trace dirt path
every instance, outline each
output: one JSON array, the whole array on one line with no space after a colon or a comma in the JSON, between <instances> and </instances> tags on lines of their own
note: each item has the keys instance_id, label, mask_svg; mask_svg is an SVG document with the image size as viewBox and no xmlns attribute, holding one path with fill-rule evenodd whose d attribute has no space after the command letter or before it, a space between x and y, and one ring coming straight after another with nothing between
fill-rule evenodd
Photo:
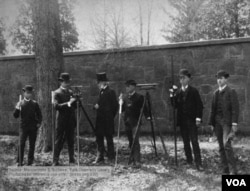
<instances>
[{"instance_id":1,"label":"dirt path","mask_svg":"<svg viewBox=\"0 0 250 191\"><path fill-rule=\"evenodd\" d=\"M179 165L177 169L174 164L174 160L173 137L166 137L165 141L170 158L165 160L161 144L159 140L157 140L158 157L155 157L149 137L141 137L141 149L143 166L139 169L135 169L127 166L127 162L129 154L126 138L122 138L118 157L119 165L117 169L114 169L111 177L101 178L67 178L39 179L35 178L29 179L8 179L7 174L7 166L15 165L15 157L17 137L5 136L0 136L0 165L1 170L0 179L0 191L10 191L14 190L23 191L41 191L73 191L92 190L96 191L111 190L116 190L120 191L127 190L146 190L150 191L163 190L177 191L184 190L194 191L197 190L221 190L221 178L220 174L218 148L217 142L208 142L209 137L200 137L200 144L205 170L199 173L194 167L186 166L182 141L178 139L178 159ZM250 150L249 137L242 138L237 139L234 144L238 167L241 173L250 174ZM85 138L81 140L81 160L80 162L82 166L91 165L95 157L95 146L93 138ZM52 153L40 153L35 156L37 166L46 166L51 164L52 158ZM68 163L68 158L67 149L65 148L62 153L60 162L66 166Z\"/></svg>"}]
</instances>

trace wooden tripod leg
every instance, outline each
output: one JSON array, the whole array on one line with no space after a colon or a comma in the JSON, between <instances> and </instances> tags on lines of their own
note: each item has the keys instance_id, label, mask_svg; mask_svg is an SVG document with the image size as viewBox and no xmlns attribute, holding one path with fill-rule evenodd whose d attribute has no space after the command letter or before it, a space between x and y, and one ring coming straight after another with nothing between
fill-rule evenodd
<instances>
[{"instance_id":1,"label":"wooden tripod leg","mask_svg":"<svg viewBox=\"0 0 250 191\"><path fill-rule=\"evenodd\" d=\"M146 100L144 97L144 101L141 109L139 118L137 124L135 134L133 140L133 142L131 148L129 159L128 164L132 163L131 162L132 155L134 147L135 139L135 137L136 139L138 135L138 131L140 127L143 113L145 105Z\"/></svg>"}]
</instances>

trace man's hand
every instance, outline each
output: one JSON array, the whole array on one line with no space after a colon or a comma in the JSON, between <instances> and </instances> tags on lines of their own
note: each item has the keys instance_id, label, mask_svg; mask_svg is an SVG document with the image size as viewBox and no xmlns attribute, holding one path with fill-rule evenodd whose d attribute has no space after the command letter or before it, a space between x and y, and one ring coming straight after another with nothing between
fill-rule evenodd
<instances>
[{"instance_id":1,"label":"man's hand","mask_svg":"<svg viewBox=\"0 0 250 191\"><path fill-rule=\"evenodd\" d=\"M214 132L214 126L213 125L209 126L211 127L212 132Z\"/></svg>"},{"instance_id":2,"label":"man's hand","mask_svg":"<svg viewBox=\"0 0 250 191\"><path fill-rule=\"evenodd\" d=\"M150 117L145 118L149 121L153 120L150 118L152 117Z\"/></svg>"},{"instance_id":3,"label":"man's hand","mask_svg":"<svg viewBox=\"0 0 250 191\"><path fill-rule=\"evenodd\" d=\"M21 106L21 101L19 101L16 106L16 109L20 110Z\"/></svg>"},{"instance_id":4,"label":"man's hand","mask_svg":"<svg viewBox=\"0 0 250 191\"><path fill-rule=\"evenodd\" d=\"M170 95L170 97L174 97L175 93L178 88L176 85L174 85L169 89Z\"/></svg>"},{"instance_id":5,"label":"man's hand","mask_svg":"<svg viewBox=\"0 0 250 191\"><path fill-rule=\"evenodd\" d=\"M69 103L71 104L76 101L76 98L72 97L71 96Z\"/></svg>"},{"instance_id":6,"label":"man's hand","mask_svg":"<svg viewBox=\"0 0 250 191\"><path fill-rule=\"evenodd\" d=\"M99 104L95 104L94 107L94 109L97 109L95 110L99 109Z\"/></svg>"}]
</instances>

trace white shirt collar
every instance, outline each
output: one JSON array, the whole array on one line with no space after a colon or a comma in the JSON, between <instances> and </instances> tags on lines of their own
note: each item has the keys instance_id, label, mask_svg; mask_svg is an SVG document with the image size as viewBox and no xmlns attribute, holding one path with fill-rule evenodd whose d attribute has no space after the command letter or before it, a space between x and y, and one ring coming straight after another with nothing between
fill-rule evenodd
<instances>
[{"instance_id":1,"label":"white shirt collar","mask_svg":"<svg viewBox=\"0 0 250 191\"><path fill-rule=\"evenodd\" d=\"M29 100L30 102L30 99L26 99L24 96L24 100L28 102Z\"/></svg>"},{"instance_id":2,"label":"white shirt collar","mask_svg":"<svg viewBox=\"0 0 250 191\"><path fill-rule=\"evenodd\" d=\"M181 87L182 91L185 91L188 87L188 86L187 84L184 88L183 86Z\"/></svg>"},{"instance_id":3,"label":"white shirt collar","mask_svg":"<svg viewBox=\"0 0 250 191\"><path fill-rule=\"evenodd\" d=\"M131 96L135 94L135 91L131 92L133 93L129 93L129 96Z\"/></svg>"},{"instance_id":4,"label":"white shirt collar","mask_svg":"<svg viewBox=\"0 0 250 191\"><path fill-rule=\"evenodd\" d=\"M59 87L63 90L65 90L67 89L61 86Z\"/></svg>"},{"instance_id":5,"label":"white shirt collar","mask_svg":"<svg viewBox=\"0 0 250 191\"><path fill-rule=\"evenodd\" d=\"M224 87L219 87L219 91L221 91L225 89L227 85L222 86Z\"/></svg>"}]
</instances>

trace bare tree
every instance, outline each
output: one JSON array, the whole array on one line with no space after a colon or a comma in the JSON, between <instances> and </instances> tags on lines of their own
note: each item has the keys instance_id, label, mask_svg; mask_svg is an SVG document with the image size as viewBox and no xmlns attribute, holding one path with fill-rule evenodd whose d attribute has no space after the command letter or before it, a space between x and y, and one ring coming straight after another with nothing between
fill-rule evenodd
<instances>
[{"instance_id":1,"label":"bare tree","mask_svg":"<svg viewBox=\"0 0 250 191\"><path fill-rule=\"evenodd\" d=\"M37 95L38 101L41 106L43 117L43 121L42 126L39 133L39 148L45 151L50 151L52 147L52 140L51 136L52 132L51 123L52 125L51 114L51 91L58 87L57 81L59 74L63 68L63 56L61 28L60 26L59 9L58 0L31 0L32 13L32 17L34 26L34 46L36 65L37 89Z\"/></svg>"},{"instance_id":2,"label":"bare tree","mask_svg":"<svg viewBox=\"0 0 250 191\"><path fill-rule=\"evenodd\" d=\"M96 14L95 18L91 20L91 23L94 36L94 44L95 42L97 48L105 49L108 48L119 48L128 46L130 43L130 37L128 32L124 26L124 17L122 0L120 3L122 4L116 9L112 6L108 8L106 5L106 0L103 0L103 14Z\"/></svg>"}]
</instances>

